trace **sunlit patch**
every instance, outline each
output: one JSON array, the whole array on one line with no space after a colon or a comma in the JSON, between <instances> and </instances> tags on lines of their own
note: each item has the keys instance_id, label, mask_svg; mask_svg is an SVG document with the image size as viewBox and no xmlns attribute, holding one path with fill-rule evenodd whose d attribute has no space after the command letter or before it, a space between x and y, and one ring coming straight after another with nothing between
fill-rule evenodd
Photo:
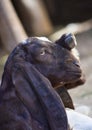
<instances>
[{"instance_id":1,"label":"sunlit patch","mask_svg":"<svg viewBox=\"0 0 92 130\"><path fill-rule=\"evenodd\" d=\"M74 47L71 51L74 56L79 60L80 60L79 55L79 53L77 49L75 48Z\"/></svg>"},{"instance_id":2,"label":"sunlit patch","mask_svg":"<svg viewBox=\"0 0 92 130\"><path fill-rule=\"evenodd\" d=\"M77 46L77 42L75 37L76 36L72 35L73 40L75 44L75 46Z\"/></svg>"},{"instance_id":3,"label":"sunlit patch","mask_svg":"<svg viewBox=\"0 0 92 130\"><path fill-rule=\"evenodd\" d=\"M35 37L38 39L44 41L51 42L47 37Z\"/></svg>"},{"instance_id":4,"label":"sunlit patch","mask_svg":"<svg viewBox=\"0 0 92 130\"><path fill-rule=\"evenodd\" d=\"M77 110L73 110L68 108L69 109L66 109L67 116L70 127L70 129L74 130L92 130L92 118L89 117L76 111ZM76 118L75 119L75 117L76 117ZM74 129L72 129L72 128L73 128Z\"/></svg>"},{"instance_id":5,"label":"sunlit patch","mask_svg":"<svg viewBox=\"0 0 92 130\"><path fill-rule=\"evenodd\" d=\"M26 39L21 42L21 43L25 45L31 43L31 40L30 39Z\"/></svg>"},{"instance_id":6,"label":"sunlit patch","mask_svg":"<svg viewBox=\"0 0 92 130\"><path fill-rule=\"evenodd\" d=\"M27 39L25 41L24 39L21 43L25 45L26 44L28 44Z\"/></svg>"}]
</instances>

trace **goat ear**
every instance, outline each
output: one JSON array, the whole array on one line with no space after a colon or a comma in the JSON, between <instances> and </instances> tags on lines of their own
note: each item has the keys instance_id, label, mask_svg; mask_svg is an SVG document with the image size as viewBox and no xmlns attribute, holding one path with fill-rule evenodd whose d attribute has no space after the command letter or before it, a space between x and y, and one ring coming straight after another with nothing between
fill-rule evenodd
<instances>
[{"instance_id":1,"label":"goat ear","mask_svg":"<svg viewBox=\"0 0 92 130\"><path fill-rule=\"evenodd\" d=\"M37 99L40 101L41 105L43 109L46 114L47 119L49 123L51 130L56 130L63 129L67 130L68 128L67 118L66 114L65 109L62 102L60 98L57 94L56 92L51 85L48 79L43 76L37 69L33 67L33 65L27 62L25 62L20 65L21 64L17 64L17 66L18 67L14 68L12 75L13 84L14 84L19 97L29 109L32 112L38 108L37 104ZM38 113L36 113L34 114L38 116ZM34 91L34 95L33 93L32 91ZM42 119L41 117L41 121L42 123ZM40 105L39 108L40 110ZM37 97L36 99L36 95Z\"/></svg>"},{"instance_id":2,"label":"goat ear","mask_svg":"<svg viewBox=\"0 0 92 130\"><path fill-rule=\"evenodd\" d=\"M69 50L73 49L77 44L75 36L73 34L69 33L70 34L64 34L64 35L59 38L61 39L59 39L54 43L56 43L65 48Z\"/></svg>"},{"instance_id":3,"label":"goat ear","mask_svg":"<svg viewBox=\"0 0 92 130\"><path fill-rule=\"evenodd\" d=\"M48 129L48 123L45 115L41 105L36 94L35 93L32 82L31 81L32 79L34 83L34 79L32 77L31 73L29 72L29 68L27 71L26 68L27 66L28 68L29 64L26 65L25 63L20 64L20 63L16 65L15 65L12 72L12 80L13 84L15 87L16 94L17 96L23 103L26 107L30 113L32 120L32 129L36 129L40 130L40 128L38 126L42 127L43 130L45 130L45 128ZM28 77L28 73L30 73L30 78ZM32 70L31 68L30 72Z\"/></svg>"}]
</instances>

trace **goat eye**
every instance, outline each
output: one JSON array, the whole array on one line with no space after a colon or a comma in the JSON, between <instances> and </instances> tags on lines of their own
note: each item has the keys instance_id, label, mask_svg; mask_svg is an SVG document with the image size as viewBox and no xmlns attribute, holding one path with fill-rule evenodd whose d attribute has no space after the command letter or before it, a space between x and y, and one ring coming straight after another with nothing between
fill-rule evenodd
<instances>
[{"instance_id":1,"label":"goat eye","mask_svg":"<svg viewBox=\"0 0 92 130\"><path fill-rule=\"evenodd\" d=\"M45 50L44 50L40 52L40 55L45 55Z\"/></svg>"}]
</instances>

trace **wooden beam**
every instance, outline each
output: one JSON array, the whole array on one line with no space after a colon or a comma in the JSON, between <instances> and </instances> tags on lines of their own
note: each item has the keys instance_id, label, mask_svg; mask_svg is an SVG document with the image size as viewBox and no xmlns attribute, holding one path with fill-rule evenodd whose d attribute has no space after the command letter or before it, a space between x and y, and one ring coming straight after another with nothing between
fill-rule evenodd
<instances>
[{"instance_id":1,"label":"wooden beam","mask_svg":"<svg viewBox=\"0 0 92 130\"><path fill-rule=\"evenodd\" d=\"M12 0L13 3L16 9L19 16L20 17L23 24L26 30L30 37L30 35L47 35L51 33L52 33L53 29L53 26L50 19L44 4L42 0L23 0L15 1L17 0Z\"/></svg>"},{"instance_id":2,"label":"wooden beam","mask_svg":"<svg viewBox=\"0 0 92 130\"><path fill-rule=\"evenodd\" d=\"M4 47L7 52L11 52L11 50L15 47L17 43L26 38L27 38L27 35L17 15L15 10L14 9L10 0L0 0L0 36Z\"/></svg>"}]
</instances>

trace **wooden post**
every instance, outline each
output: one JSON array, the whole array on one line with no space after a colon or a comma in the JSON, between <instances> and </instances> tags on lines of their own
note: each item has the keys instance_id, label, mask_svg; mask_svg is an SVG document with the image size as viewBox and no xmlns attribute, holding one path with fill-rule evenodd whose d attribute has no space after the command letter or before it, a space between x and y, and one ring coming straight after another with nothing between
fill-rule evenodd
<instances>
[{"instance_id":1,"label":"wooden post","mask_svg":"<svg viewBox=\"0 0 92 130\"><path fill-rule=\"evenodd\" d=\"M5 49L7 52L11 52L11 51L16 45L16 44L27 37L27 35L23 28L23 27L17 15L16 14L16 13L12 5L10 0L0 0L0 34L1 40Z\"/></svg>"},{"instance_id":2,"label":"wooden post","mask_svg":"<svg viewBox=\"0 0 92 130\"><path fill-rule=\"evenodd\" d=\"M51 33L52 33L53 29L53 27L48 15L48 14L42 0L20 0L18 1L14 0L12 1L15 6L16 9L19 14L19 18L20 16L22 23L23 21L24 26L27 31L29 35L47 35Z\"/></svg>"}]
</instances>

